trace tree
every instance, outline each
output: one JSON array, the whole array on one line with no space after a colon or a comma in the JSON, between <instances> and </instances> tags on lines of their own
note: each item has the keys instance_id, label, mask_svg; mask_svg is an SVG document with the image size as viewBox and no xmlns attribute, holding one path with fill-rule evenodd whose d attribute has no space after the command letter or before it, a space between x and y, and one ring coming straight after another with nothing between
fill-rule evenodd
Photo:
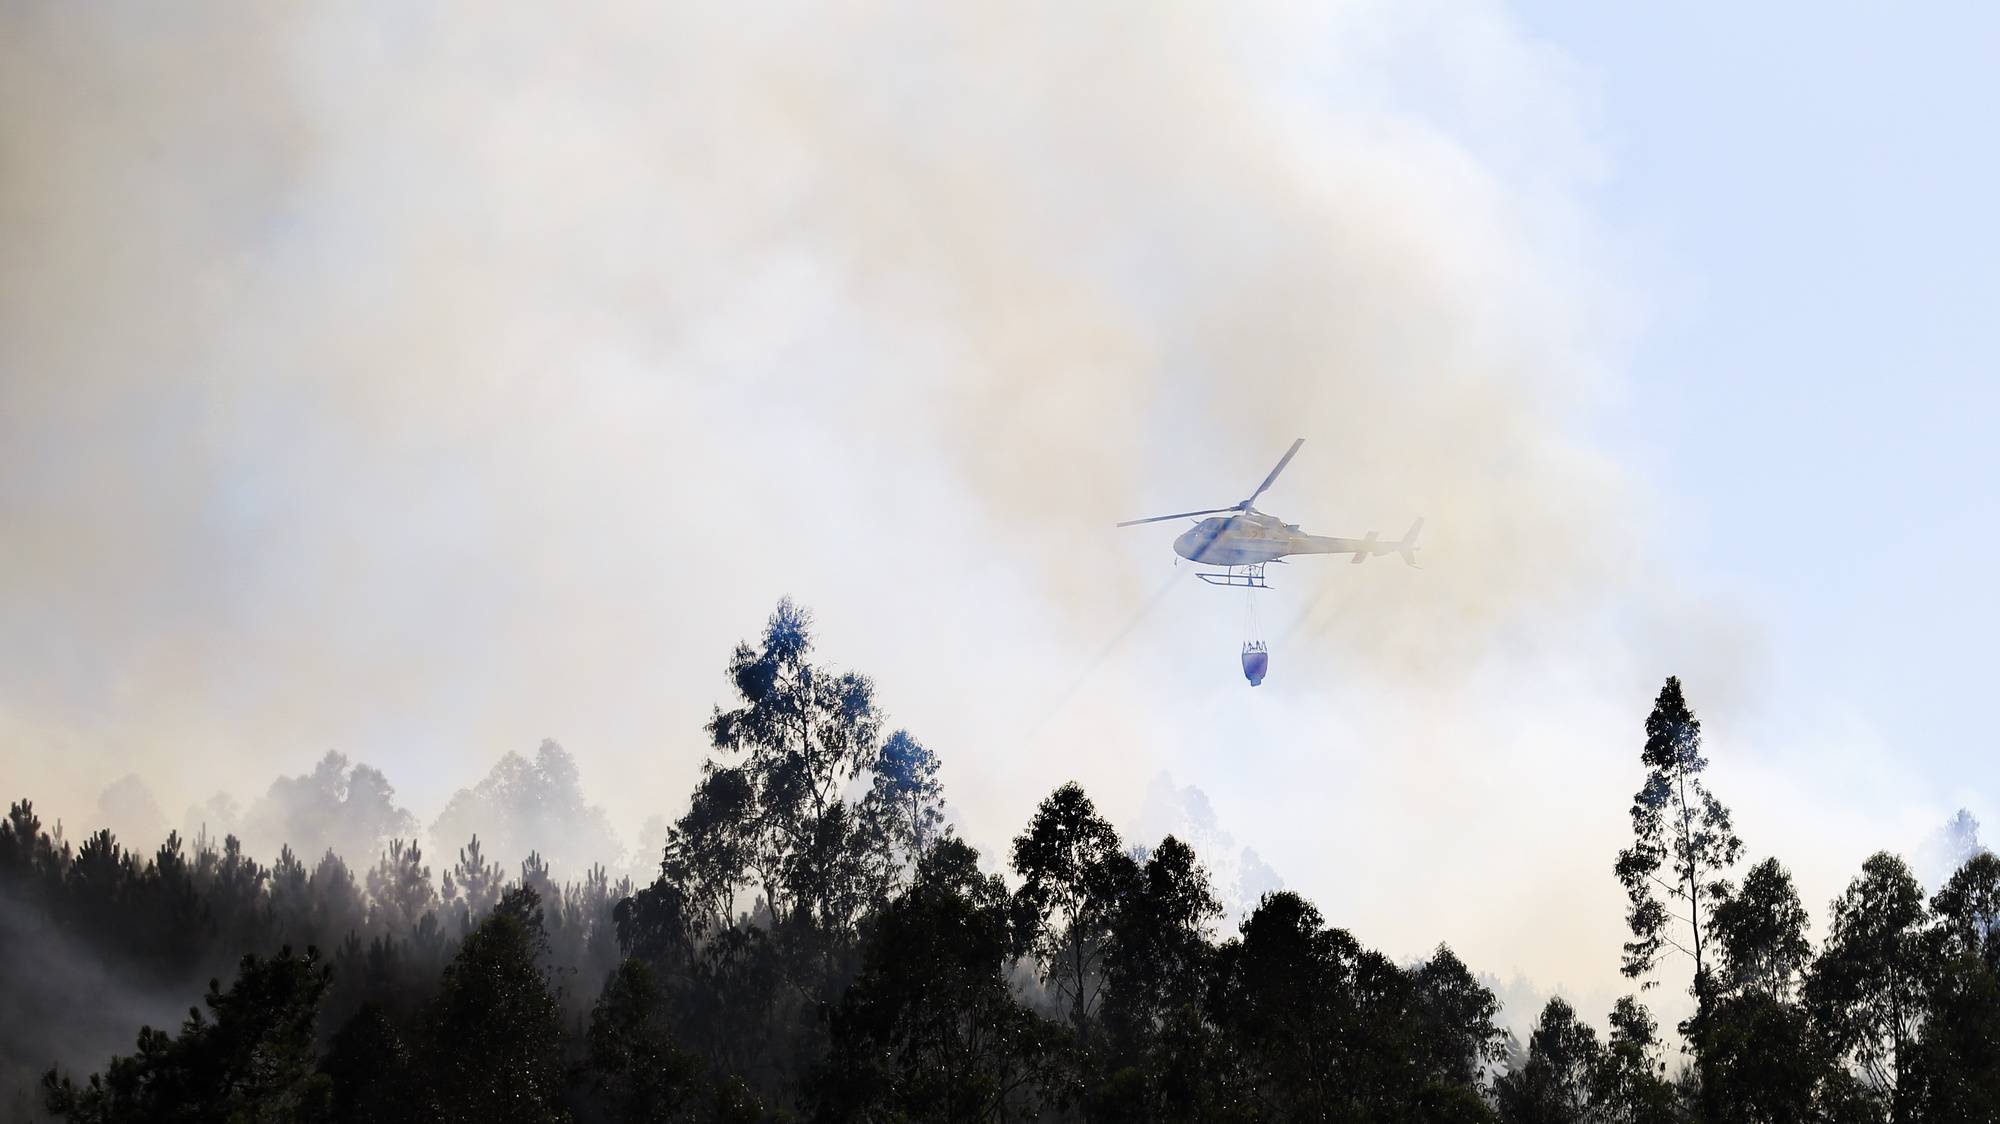
<instances>
[{"instance_id":1,"label":"tree","mask_svg":"<svg viewBox=\"0 0 2000 1124\"><path fill-rule=\"evenodd\" d=\"M438 841L484 836L487 851L504 862L535 850L544 857L558 876L573 876L594 861L619 861L623 849L603 809L589 803L583 792L580 770L573 755L553 739L543 739L532 758L509 750L477 784L457 791L432 826L431 839Z\"/></svg>"},{"instance_id":2,"label":"tree","mask_svg":"<svg viewBox=\"0 0 2000 1124\"><path fill-rule=\"evenodd\" d=\"M1429 960L1417 966L1411 975L1416 987L1419 1058L1434 1080L1467 1087L1476 1086L1483 1068L1498 1062L1505 1056L1505 1033L1492 1022L1500 1007L1491 991L1479 983L1463 962L1446 945L1440 945Z\"/></svg>"},{"instance_id":3,"label":"tree","mask_svg":"<svg viewBox=\"0 0 2000 1124\"><path fill-rule=\"evenodd\" d=\"M309 878L307 887L310 904L310 928L330 941L339 939L357 931L366 921L366 904L351 871L340 857L330 849L322 855Z\"/></svg>"},{"instance_id":4,"label":"tree","mask_svg":"<svg viewBox=\"0 0 2000 1124\"><path fill-rule=\"evenodd\" d=\"M1933 898L1932 910L1937 922L1937 956L1944 959L1963 958L1977 961L1993 971L2000 972L2000 856L1981 850L1970 855Z\"/></svg>"},{"instance_id":5,"label":"tree","mask_svg":"<svg viewBox=\"0 0 2000 1124\"><path fill-rule=\"evenodd\" d=\"M759 854L757 795L750 775L741 768L720 767L708 762L691 798L689 810L675 823L666 840L658 889L670 888L688 916L690 938L706 928L721 928L731 923L737 892L751 883L750 871Z\"/></svg>"},{"instance_id":6,"label":"tree","mask_svg":"<svg viewBox=\"0 0 2000 1124\"><path fill-rule=\"evenodd\" d=\"M1418 1001L1411 977L1379 954L1363 949L1347 931L1326 926L1318 911L1294 893L1269 893L1241 927L1242 937L1218 950L1215 1010L1224 1034L1236 1045L1236 1058L1216 1095L1228 1098L1247 1119L1378 1121L1478 1118L1477 1098L1430 1079L1415 1059L1418 1030L1411 1013Z\"/></svg>"},{"instance_id":7,"label":"tree","mask_svg":"<svg viewBox=\"0 0 2000 1124\"><path fill-rule=\"evenodd\" d=\"M2000 1122L2000 858L1987 851L1975 851L1932 898L1935 927L1926 937L1926 957L1932 974L1927 983L1927 1012L1907 1078L1911 1119Z\"/></svg>"},{"instance_id":8,"label":"tree","mask_svg":"<svg viewBox=\"0 0 2000 1124\"><path fill-rule=\"evenodd\" d=\"M650 968L640 961L626 959L614 973L593 1008L588 1034L588 1066L596 1096L606 1105L611 1119L627 1124L662 1124L693 1119L693 1103L701 1084L700 1063L677 1046L668 1027L665 999Z\"/></svg>"},{"instance_id":9,"label":"tree","mask_svg":"<svg viewBox=\"0 0 2000 1124\"><path fill-rule=\"evenodd\" d=\"M270 868L268 880L268 910L273 929L280 939L298 943L324 940L331 944L331 936L313 931L309 872L289 845L282 848L278 861Z\"/></svg>"},{"instance_id":10,"label":"tree","mask_svg":"<svg viewBox=\"0 0 2000 1124\"><path fill-rule=\"evenodd\" d=\"M1012 842L1012 867L1023 881L1015 896L1025 948L1036 957L1045 983L1052 989L1074 1029L1084 1037L1103 997L1103 960L1118 912L1137 882L1137 865L1123 852L1118 836L1077 783L1065 783L1041 803L1026 830Z\"/></svg>"},{"instance_id":11,"label":"tree","mask_svg":"<svg viewBox=\"0 0 2000 1124\"><path fill-rule=\"evenodd\" d=\"M424 1043L417 1062L427 1088L431 1120L477 1124L501 1120L524 1122L565 1120L560 1100L564 1084L561 1023L557 1003L538 964L545 950L540 903L531 890L517 889L508 893L493 913L468 936L445 972L440 989L424 1015Z\"/></svg>"},{"instance_id":12,"label":"tree","mask_svg":"<svg viewBox=\"0 0 2000 1124\"><path fill-rule=\"evenodd\" d=\"M1886 1104L1897 1121L1909 1119L1904 1074L1916 1043L1925 1007L1925 902L1914 876L1899 858L1885 852L1872 855L1841 897L1832 904L1830 932L1806 984L1806 1000L1815 1024L1836 1056L1851 1060L1858 1068L1872 1096Z\"/></svg>"},{"instance_id":13,"label":"tree","mask_svg":"<svg viewBox=\"0 0 2000 1124\"><path fill-rule=\"evenodd\" d=\"M1726 893L1712 913L1712 933L1721 950L1717 993L1756 992L1776 1001L1790 997L1812 952L1804 931L1808 921L1788 871L1774 859L1766 859L1749 870L1740 891Z\"/></svg>"},{"instance_id":14,"label":"tree","mask_svg":"<svg viewBox=\"0 0 2000 1124\"><path fill-rule=\"evenodd\" d=\"M421 1099L411 1086L410 1053L384 1009L377 1003L367 1002L335 1034L320 1067L331 1083L332 1118L345 1124L414 1124L418 1117L413 1103Z\"/></svg>"},{"instance_id":15,"label":"tree","mask_svg":"<svg viewBox=\"0 0 2000 1124\"><path fill-rule=\"evenodd\" d=\"M1134 892L1115 916L1105 962L1108 985L1103 1014L1112 1045L1111 1075L1096 1098L1095 1114L1103 1119L1213 1120L1219 1113L1213 1075L1224 1067L1226 1048L1206 1010L1214 956L1209 929L1222 912L1207 872L1188 845L1170 835L1151 851Z\"/></svg>"},{"instance_id":16,"label":"tree","mask_svg":"<svg viewBox=\"0 0 2000 1124\"><path fill-rule=\"evenodd\" d=\"M314 949L299 958L288 947L271 959L244 956L237 978L226 992L212 980L206 1000L212 1019L192 1008L178 1035L142 1027L135 1055L113 1058L105 1072L80 1086L51 1069L43 1079L46 1108L56 1115L91 1124L137 1121L171 1124L215 1121L288 1122L323 1118L327 1110L328 1083L314 1071L313 1023L329 978Z\"/></svg>"},{"instance_id":17,"label":"tree","mask_svg":"<svg viewBox=\"0 0 2000 1124\"><path fill-rule=\"evenodd\" d=\"M738 644L727 670L741 705L714 713L707 728L716 751L739 755L752 800L741 808L755 817L741 828L773 914L780 923L795 919L822 932L846 927L858 902L850 890L859 862L842 789L878 759L880 722L871 681L858 673L833 673L811 662L810 616L786 597L769 618L760 647Z\"/></svg>"},{"instance_id":18,"label":"tree","mask_svg":"<svg viewBox=\"0 0 2000 1124\"><path fill-rule=\"evenodd\" d=\"M935 755L906 731L898 730L885 739L872 769L871 790L860 806L866 835L875 842L877 871L872 872L873 892L885 893L902 880L943 831L944 805L942 784L938 779L940 765Z\"/></svg>"},{"instance_id":19,"label":"tree","mask_svg":"<svg viewBox=\"0 0 2000 1124\"><path fill-rule=\"evenodd\" d=\"M1668 677L1646 722L1646 741L1640 756L1648 774L1630 809L1635 843L1620 853L1614 870L1630 901L1627 920L1634 939L1624 945L1623 973L1634 979L1653 971L1669 948L1687 954L1694 963L1693 989L1698 1014L1707 1010L1714 996L1710 975L1713 958L1704 947L1704 910L1718 904L1727 891L1721 875L1738 860L1743 845L1733 831L1729 811L1710 793L1701 777L1709 762L1701 755L1700 723L1686 703L1679 679ZM1679 942L1675 922L1686 925L1688 944ZM1675 914L1666 903L1677 900L1686 913ZM1715 1116L1715 1106L1704 1099L1705 1114ZM1697 1070L1705 1064L1697 1048Z\"/></svg>"},{"instance_id":20,"label":"tree","mask_svg":"<svg viewBox=\"0 0 2000 1124\"><path fill-rule=\"evenodd\" d=\"M1594 1096L1606 1124L1669 1124L1676 1119L1673 1087L1665 1080L1656 1023L1649 1011L1633 995L1619 998L1608 1020L1611 1028Z\"/></svg>"},{"instance_id":21,"label":"tree","mask_svg":"<svg viewBox=\"0 0 2000 1124\"><path fill-rule=\"evenodd\" d=\"M390 933L401 934L412 931L428 916L433 914L438 901L436 889L432 885L430 868L422 863L422 853L415 840L394 839L374 869L367 876L368 891L376 924Z\"/></svg>"},{"instance_id":22,"label":"tree","mask_svg":"<svg viewBox=\"0 0 2000 1124\"><path fill-rule=\"evenodd\" d=\"M1804 934L1807 919L1788 872L1773 858L1751 867L1739 892L1726 887L1712 914L1712 933L1719 956L1709 1004L1686 1027L1704 1063L1703 1078L1712 1120L1770 1122L1803 1121L1813 1117L1816 1093L1832 1062L1815 1037L1806 1014L1792 999L1812 949Z\"/></svg>"},{"instance_id":23,"label":"tree","mask_svg":"<svg viewBox=\"0 0 2000 1124\"><path fill-rule=\"evenodd\" d=\"M1833 1069L1803 1009L1764 990L1751 989L1719 997L1692 1023L1706 1067L1703 1090L1713 1107L1707 1119L1714 1124L1801 1124L1819 1119L1816 1102L1821 1083Z\"/></svg>"},{"instance_id":24,"label":"tree","mask_svg":"<svg viewBox=\"0 0 2000 1124\"><path fill-rule=\"evenodd\" d=\"M445 884L451 889L443 895L448 907L458 920L460 933L477 925L497 903L504 889L505 877L498 864L487 859L479 836L475 831L467 844L459 850L457 862L446 874Z\"/></svg>"},{"instance_id":25,"label":"tree","mask_svg":"<svg viewBox=\"0 0 2000 1124\"><path fill-rule=\"evenodd\" d=\"M945 838L923 855L911 888L872 918L861 970L832 1018L832 1052L812 1083L821 1119L965 1122L1006 1119L1045 1082L1053 1043L1052 1028L1013 1001L1001 970L1011 951L1007 894L999 879L979 874L976 852L958 840Z\"/></svg>"},{"instance_id":26,"label":"tree","mask_svg":"<svg viewBox=\"0 0 2000 1124\"><path fill-rule=\"evenodd\" d=\"M419 825L414 816L394 803L394 789L380 771L365 764L354 764L339 752L329 751L310 774L278 778L245 815L245 838L265 852L286 843L306 854L328 850L363 861L387 839L414 832Z\"/></svg>"},{"instance_id":27,"label":"tree","mask_svg":"<svg viewBox=\"0 0 2000 1124\"><path fill-rule=\"evenodd\" d=\"M1512 1124L1581 1124L1589 1119L1593 1109L1593 1090L1601 1084L1599 1073L1604 1055L1593 1028L1576 1017L1573 1007L1559 997L1552 997L1546 1004L1531 1035L1525 1065L1502 1076L1495 1085L1496 1100L1502 1119Z\"/></svg>"}]
</instances>

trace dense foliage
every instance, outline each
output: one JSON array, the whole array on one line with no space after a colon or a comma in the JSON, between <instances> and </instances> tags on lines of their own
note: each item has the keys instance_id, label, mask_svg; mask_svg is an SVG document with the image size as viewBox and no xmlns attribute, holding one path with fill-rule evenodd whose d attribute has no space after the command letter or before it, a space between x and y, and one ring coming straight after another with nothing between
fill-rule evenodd
<instances>
[{"instance_id":1,"label":"dense foliage","mask_svg":"<svg viewBox=\"0 0 2000 1124\"><path fill-rule=\"evenodd\" d=\"M1614 865L1632 900L1627 965L1641 978L1685 950L1695 1007L1672 1058L1655 1019L1635 995L1610 1010L1604 1036L1563 999L1550 1000L1524 1045L1496 1028L1497 1000L1445 945L1417 964L1392 962L1290 892L1269 893L1230 935L1200 857L1174 837L1128 846L1075 784L1060 785L1035 811L997 872L949 829L935 755L905 731L886 732L870 680L814 663L808 617L787 601L727 665L735 699L707 724L713 753L647 887L611 882L601 867L559 884L538 853L503 872L474 835L439 877L414 842L396 838L359 874L334 852L259 865L232 838L190 846L176 835L142 856L101 830L73 846L21 800L0 827L0 894L11 965L50 984L16 988L0 1064L38 1079L7 1111L85 1121L1414 1121L2000 1121L2000 858L1976 853L1929 899L1898 857L1874 855L1832 909L1818 950L1788 871L1769 858L1733 877L1743 847L1702 775L1699 724L1673 679L1649 719L1632 845ZM129 996L192 995L211 976L205 1000L172 1030L139 1029L134 1048L83 1078L48 1068L56 1029Z\"/></svg>"}]
</instances>

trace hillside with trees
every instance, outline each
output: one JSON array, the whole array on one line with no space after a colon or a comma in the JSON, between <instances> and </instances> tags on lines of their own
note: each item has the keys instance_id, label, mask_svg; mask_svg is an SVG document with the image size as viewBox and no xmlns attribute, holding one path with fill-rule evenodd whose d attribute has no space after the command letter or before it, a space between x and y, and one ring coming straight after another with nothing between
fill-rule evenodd
<instances>
[{"instance_id":1,"label":"hillside with trees","mask_svg":"<svg viewBox=\"0 0 2000 1124\"><path fill-rule=\"evenodd\" d=\"M1873 855L1824 915L1817 947L1787 867L1742 841L1711 782L1698 719L1678 680L1668 679L1643 727L1630 847L1604 861L1630 898L1624 967L1636 990L1602 1013L1550 999L1525 1042L1498 1028L1496 997L1444 942L1419 962L1396 962L1295 892L1268 892L1231 933L1201 856L1180 839L1122 839L1078 785L1055 787L1001 855L983 855L950 830L936 753L911 732L891 728L869 678L816 662L809 616L787 600L726 662L732 697L706 724L711 756L660 844L656 878L641 887L578 859L554 872L542 854L501 855L475 833L480 808L506 808L517 791L564 767L565 757L514 758L445 813L468 837L454 855L429 855L404 836L375 853L247 853L235 836L131 845L104 829L72 841L23 798L0 826L0 982L8 999L0 1049L8 1118L100 1122L1237 1121L1544 1122L2000 1122L2000 858L1977 851L1929 895L1900 857ZM368 824L317 824L315 839L415 828L377 774L331 756L316 774L280 785L259 814L272 831L305 820L319 789L375 810ZM1653 987L1687 988L1694 1015L1664 1029L1644 1001Z\"/></svg>"}]
</instances>

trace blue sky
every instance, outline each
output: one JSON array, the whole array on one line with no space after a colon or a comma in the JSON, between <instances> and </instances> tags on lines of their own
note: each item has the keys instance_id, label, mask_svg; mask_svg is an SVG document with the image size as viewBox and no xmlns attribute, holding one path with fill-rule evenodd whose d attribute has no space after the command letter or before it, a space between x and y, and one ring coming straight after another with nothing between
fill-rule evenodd
<instances>
[{"instance_id":1,"label":"blue sky","mask_svg":"<svg viewBox=\"0 0 2000 1124\"><path fill-rule=\"evenodd\" d=\"M1962 778L1990 792L1997 776L1984 706L2000 609L1989 591L1996 547L1994 426L2000 395L1994 313L2000 310L2000 162L1990 142L2000 15L1979 5L1677 5L1670 8L1529 2L1522 21L1581 67L1607 157L1604 177L1587 191L1591 207L1624 249L1628 282L1646 290L1649 316L1630 355L1625 403L1606 423L1672 505L1656 541L1685 570L1735 595L1766 628L1775 673L1794 707L1836 698L1858 710L1942 792Z\"/></svg>"}]
</instances>

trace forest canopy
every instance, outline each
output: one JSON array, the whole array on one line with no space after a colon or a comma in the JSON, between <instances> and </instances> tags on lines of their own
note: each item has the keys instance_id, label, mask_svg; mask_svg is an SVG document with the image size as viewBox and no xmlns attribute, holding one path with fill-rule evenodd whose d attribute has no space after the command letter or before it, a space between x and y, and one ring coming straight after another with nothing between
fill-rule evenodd
<instances>
[{"instance_id":1,"label":"forest canopy","mask_svg":"<svg viewBox=\"0 0 2000 1124\"><path fill-rule=\"evenodd\" d=\"M253 857L235 834L132 845L101 829L73 842L22 798L0 826L0 933L10 1014L0 1040L10 1115L83 1121L1547 1121L2000 1121L2000 859L1976 849L1929 895L1898 856L1875 854L1827 911L1817 947L1787 867L1738 838L1682 683L1668 678L1643 726L1629 848L1604 860L1629 897L1624 964L1637 989L1602 1013L1549 999L1524 1042L1499 1027L1497 997L1445 943L1417 962L1396 962L1294 892L1266 891L1231 933L1203 857L1180 838L1123 839L1077 784L1054 787L1001 855L982 855L951 829L937 753L911 731L893 728L868 676L817 661L810 615L788 600L725 661L729 695L705 723L710 752L685 806L667 826L650 883L612 877L591 852L617 843L582 804L572 762L551 742L460 793L438 823L467 837L453 855L425 855L381 773L330 754L312 774L276 782L250 819L282 838L274 855ZM482 824L525 822L550 803L584 837L565 840L560 867ZM1694 1014L1664 1029L1642 998L1659 986L1687 990Z\"/></svg>"}]
</instances>

